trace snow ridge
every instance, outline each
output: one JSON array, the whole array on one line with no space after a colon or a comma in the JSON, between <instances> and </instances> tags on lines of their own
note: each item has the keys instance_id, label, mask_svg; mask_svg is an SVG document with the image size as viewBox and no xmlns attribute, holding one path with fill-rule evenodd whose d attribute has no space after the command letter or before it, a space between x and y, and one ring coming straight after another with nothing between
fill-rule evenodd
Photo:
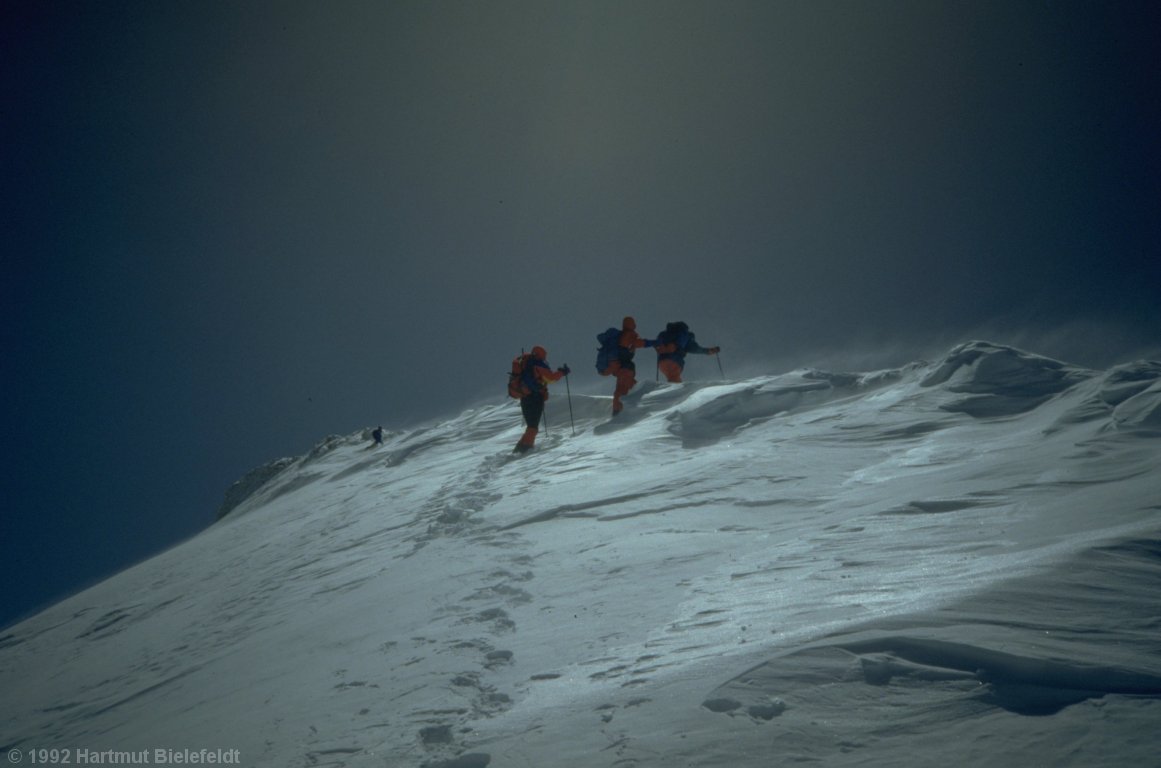
<instances>
[{"instance_id":1,"label":"snow ridge","mask_svg":"<svg viewBox=\"0 0 1161 768\"><path fill-rule=\"evenodd\" d=\"M1093 372L1001 345L972 341L933 362L862 374L803 370L739 381L639 385L621 418L609 419L609 397L572 396L573 425L559 393L549 401L550 429L525 458L510 454L522 427L514 402L473 409L440 424L391 435L377 448L366 433L329 437L306 456L261 467L233 493L240 501L203 535L10 629L0 640L0 699L12 714L2 739L10 750L51 744L110 749L237 747L248 765L420 766L765 766L773 759L859 766L948 761L970 765L1116 765L1149 763L1161 745L1152 733L1161 707L1161 598L1154 587L1161 576L1160 364L1144 362Z\"/></svg>"}]
</instances>

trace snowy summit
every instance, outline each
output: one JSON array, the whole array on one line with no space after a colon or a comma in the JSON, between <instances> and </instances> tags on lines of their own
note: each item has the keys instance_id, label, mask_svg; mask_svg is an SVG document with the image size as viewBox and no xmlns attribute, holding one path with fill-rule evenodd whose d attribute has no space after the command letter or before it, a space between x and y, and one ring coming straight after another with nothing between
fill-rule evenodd
<instances>
[{"instance_id":1,"label":"snowy summit","mask_svg":"<svg viewBox=\"0 0 1161 768\"><path fill-rule=\"evenodd\" d=\"M233 488L220 520L205 533L0 633L1 744L7 754L36 758L40 749L115 756L129 754L237 755L240 765L519 768L823 765L1104 766L1155 765L1161 746L1161 363L1139 362L1094 372L1007 347L975 341L953 349L942 360L872 373L795 372L740 381L639 386L612 422L609 397L571 396L557 389L548 404L549 430L524 458L510 452L523 427L515 401L477 409L428 428L387 435L377 448L365 433L329 438L308 455L259 468Z\"/></svg>"}]
</instances>

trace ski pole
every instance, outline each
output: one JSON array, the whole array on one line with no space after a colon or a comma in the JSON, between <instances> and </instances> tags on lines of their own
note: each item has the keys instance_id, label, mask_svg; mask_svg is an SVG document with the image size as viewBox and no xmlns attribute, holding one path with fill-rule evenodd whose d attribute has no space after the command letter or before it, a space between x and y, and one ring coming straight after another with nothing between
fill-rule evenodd
<instances>
[{"instance_id":1,"label":"ski pole","mask_svg":"<svg viewBox=\"0 0 1161 768\"><path fill-rule=\"evenodd\" d=\"M571 393L568 374L565 375L567 397L569 405L570 419L570 423L572 431L572 435L575 436L575 422L573 414L573 409L571 401Z\"/></svg>"},{"instance_id":2,"label":"ski pole","mask_svg":"<svg viewBox=\"0 0 1161 768\"><path fill-rule=\"evenodd\" d=\"M720 374L723 380L725 379L721 361L720 351L714 356L717 360L718 365Z\"/></svg>"}]
</instances>

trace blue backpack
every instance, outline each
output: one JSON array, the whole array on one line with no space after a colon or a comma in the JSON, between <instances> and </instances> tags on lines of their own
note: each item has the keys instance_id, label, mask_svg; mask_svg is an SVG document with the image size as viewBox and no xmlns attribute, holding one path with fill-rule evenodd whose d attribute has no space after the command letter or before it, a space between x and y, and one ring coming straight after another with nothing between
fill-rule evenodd
<instances>
[{"instance_id":1,"label":"blue backpack","mask_svg":"<svg viewBox=\"0 0 1161 768\"><path fill-rule=\"evenodd\" d=\"M610 364L618 358L621 331L613 326L595 337L601 344L597 354L596 367L597 372L604 375Z\"/></svg>"},{"instance_id":2,"label":"blue backpack","mask_svg":"<svg viewBox=\"0 0 1161 768\"><path fill-rule=\"evenodd\" d=\"M671 343L677 347L674 352L661 355L661 359L668 359L683 358L690 343L694 339L694 335L690 332L687 324L681 321L668 323L666 329L659 334L657 342L661 345Z\"/></svg>"}]
</instances>

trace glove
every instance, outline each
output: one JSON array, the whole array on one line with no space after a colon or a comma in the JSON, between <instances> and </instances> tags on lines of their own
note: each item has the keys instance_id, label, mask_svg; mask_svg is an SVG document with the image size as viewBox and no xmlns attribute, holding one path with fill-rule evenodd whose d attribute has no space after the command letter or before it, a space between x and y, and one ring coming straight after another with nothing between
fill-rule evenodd
<instances>
[{"instance_id":1,"label":"glove","mask_svg":"<svg viewBox=\"0 0 1161 768\"><path fill-rule=\"evenodd\" d=\"M720 351L720 347L712 347L708 350L710 355L717 355Z\"/></svg>"},{"instance_id":2,"label":"glove","mask_svg":"<svg viewBox=\"0 0 1161 768\"><path fill-rule=\"evenodd\" d=\"M558 368L558 372L562 373L566 376L570 374L571 370L566 364Z\"/></svg>"}]
</instances>

